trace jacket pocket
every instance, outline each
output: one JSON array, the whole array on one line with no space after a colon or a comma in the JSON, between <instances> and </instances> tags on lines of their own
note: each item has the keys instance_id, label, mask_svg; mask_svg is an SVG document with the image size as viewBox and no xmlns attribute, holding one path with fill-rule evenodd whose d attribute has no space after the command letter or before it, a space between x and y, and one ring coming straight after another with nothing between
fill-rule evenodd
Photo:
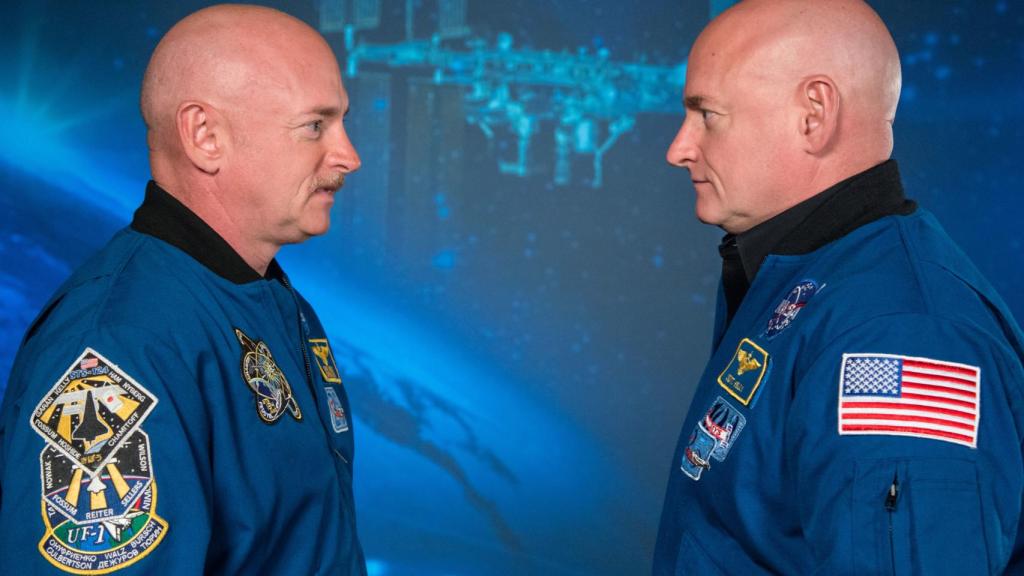
<instances>
[{"instance_id":1,"label":"jacket pocket","mask_svg":"<svg viewBox=\"0 0 1024 576\"><path fill-rule=\"evenodd\" d=\"M982 523L980 496L975 465L972 461L953 459L929 459L925 460L873 460L857 462L853 489L852 540L852 573L902 576L918 574L937 575L951 574L964 575L990 573Z\"/></svg>"}]
</instances>

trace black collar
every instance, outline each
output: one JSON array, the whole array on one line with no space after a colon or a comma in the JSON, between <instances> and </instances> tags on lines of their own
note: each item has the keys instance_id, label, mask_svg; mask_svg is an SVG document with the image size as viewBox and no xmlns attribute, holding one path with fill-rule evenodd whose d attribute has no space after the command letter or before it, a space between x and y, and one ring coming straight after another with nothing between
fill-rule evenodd
<instances>
[{"instance_id":1,"label":"black collar","mask_svg":"<svg viewBox=\"0 0 1024 576\"><path fill-rule=\"evenodd\" d=\"M264 278L247 264L231 246L205 222L178 200L151 180L147 186L144 201L134 214L131 226L135 231L155 237L180 249L216 274L236 284L248 283ZM267 269L267 278L278 278L282 273L275 258Z\"/></svg>"},{"instance_id":2,"label":"black collar","mask_svg":"<svg viewBox=\"0 0 1024 576\"><path fill-rule=\"evenodd\" d=\"M913 213L917 207L916 202L905 198L896 161L891 159L840 182L813 197L734 237L748 281L752 281L764 259L770 254L789 255L806 254L840 238L860 227L888 215L905 215ZM724 245L734 235L727 235L723 240Z\"/></svg>"},{"instance_id":3,"label":"black collar","mask_svg":"<svg viewBox=\"0 0 1024 576\"><path fill-rule=\"evenodd\" d=\"M844 236L862 226L888 215L908 215L917 209L916 202L905 198L896 161L891 159L838 183L809 199L738 235L726 234L718 249L723 258L723 283L731 318L768 254L796 255L809 253Z\"/></svg>"}]
</instances>

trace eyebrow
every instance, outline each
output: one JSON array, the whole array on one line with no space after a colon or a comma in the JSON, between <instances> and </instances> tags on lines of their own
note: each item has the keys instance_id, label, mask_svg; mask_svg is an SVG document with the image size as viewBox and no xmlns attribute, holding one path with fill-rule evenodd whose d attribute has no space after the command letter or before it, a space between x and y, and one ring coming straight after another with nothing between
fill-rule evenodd
<instances>
[{"instance_id":1,"label":"eyebrow","mask_svg":"<svg viewBox=\"0 0 1024 576\"><path fill-rule=\"evenodd\" d=\"M683 103L685 108L695 110L702 108L706 100L706 98L702 96L689 96L684 98Z\"/></svg>"},{"instance_id":2,"label":"eyebrow","mask_svg":"<svg viewBox=\"0 0 1024 576\"><path fill-rule=\"evenodd\" d=\"M332 106L323 106L319 107L315 107L306 111L301 115L316 115L329 118L339 116L339 115L344 116L348 114L348 108L343 113L338 107Z\"/></svg>"}]
</instances>

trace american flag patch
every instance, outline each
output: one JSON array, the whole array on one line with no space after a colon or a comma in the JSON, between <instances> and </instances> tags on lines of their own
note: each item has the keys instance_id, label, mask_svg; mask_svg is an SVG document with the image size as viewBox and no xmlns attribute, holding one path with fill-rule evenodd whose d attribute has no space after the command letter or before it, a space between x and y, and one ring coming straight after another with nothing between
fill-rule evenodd
<instances>
[{"instance_id":1,"label":"american flag patch","mask_svg":"<svg viewBox=\"0 0 1024 576\"><path fill-rule=\"evenodd\" d=\"M980 415L980 371L978 367L930 359L884 354L843 354L840 378L838 412L839 435L892 435L909 436L947 441L975 448Z\"/></svg>"}]
</instances>

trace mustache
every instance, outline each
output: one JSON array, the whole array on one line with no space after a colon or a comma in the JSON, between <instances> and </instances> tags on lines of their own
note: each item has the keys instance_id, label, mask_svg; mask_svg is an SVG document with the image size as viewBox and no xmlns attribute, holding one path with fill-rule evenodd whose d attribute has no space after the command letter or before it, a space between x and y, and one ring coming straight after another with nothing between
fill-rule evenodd
<instances>
[{"instance_id":1,"label":"mustache","mask_svg":"<svg viewBox=\"0 0 1024 576\"><path fill-rule=\"evenodd\" d=\"M312 190L314 191L318 189L327 189L332 191L336 191L342 187L344 183L345 175L339 172L337 173L333 173L327 176L315 178L312 184Z\"/></svg>"}]
</instances>

